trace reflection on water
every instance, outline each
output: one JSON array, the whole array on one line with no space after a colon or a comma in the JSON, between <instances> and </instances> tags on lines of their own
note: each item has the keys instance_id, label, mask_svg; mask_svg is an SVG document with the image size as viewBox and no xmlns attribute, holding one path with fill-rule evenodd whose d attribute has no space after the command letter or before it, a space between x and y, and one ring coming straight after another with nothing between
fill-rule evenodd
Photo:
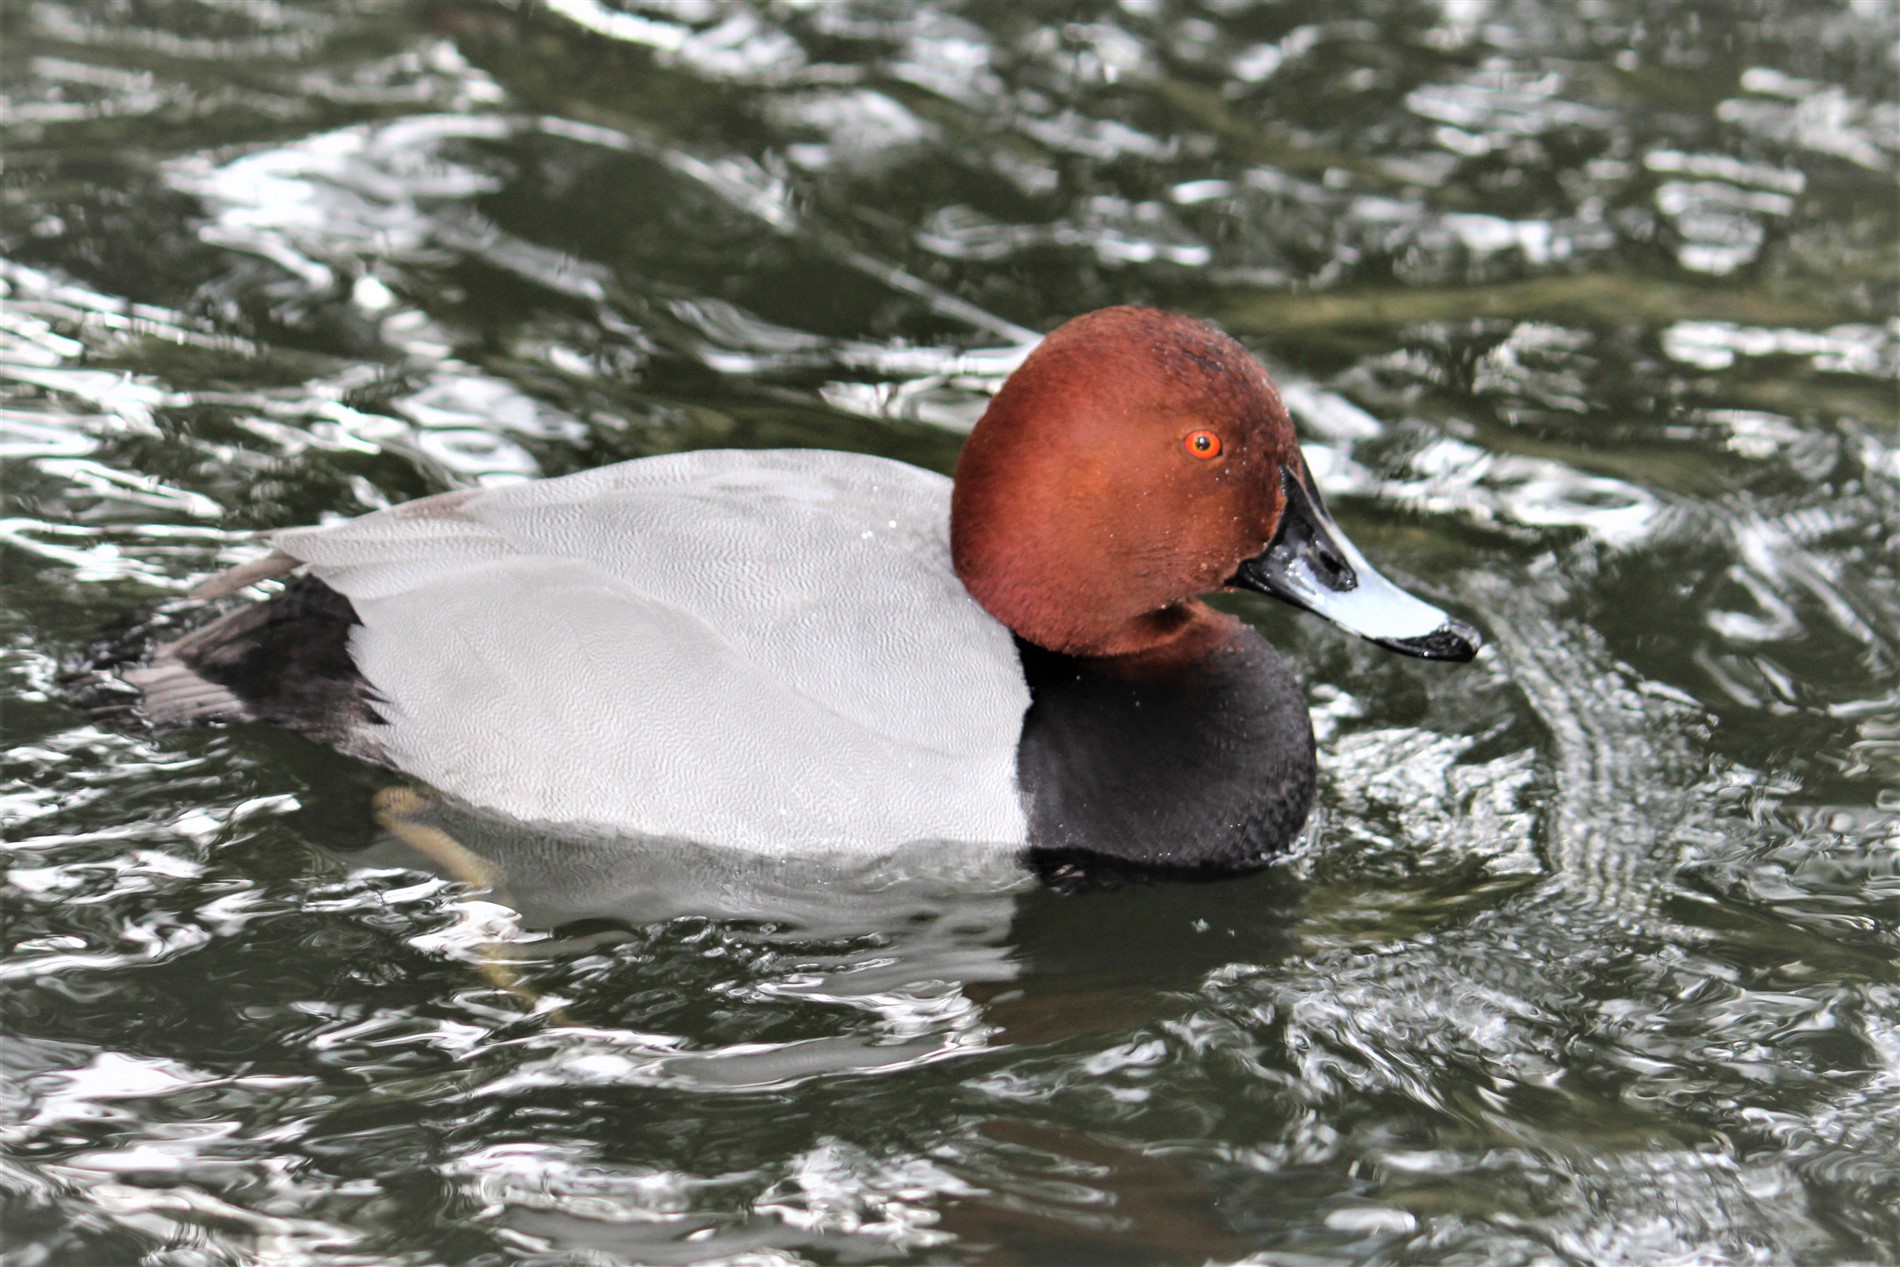
<instances>
[{"instance_id":1,"label":"reflection on water","mask_svg":"<svg viewBox=\"0 0 1900 1267\"><path fill-rule=\"evenodd\" d=\"M1889 3L1126 3L1073 9L605 1L41 3L10 9L0 59L0 514L6 1033L0 1058L0 1238L19 1262L1822 1262L1900 1260L1900 655L1896 13ZM1458 675L1396 660L1250 598L1231 602L1282 648L1306 684L1323 753L1315 823L1286 862L1246 880L1056 895L984 860L918 852L852 868L774 867L681 846L556 840L437 808L389 833L385 775L267 731L125 734L93 726L63 698L59 669L109 622L254 553L251 533L422 495L693 447L813 445L878 452L939 469L1037 333L1084 309L1127 300L1173 305L1225 323L1273 367L1336 511L1371 555L1496 635Z\"/></svg>"}]
</instances>

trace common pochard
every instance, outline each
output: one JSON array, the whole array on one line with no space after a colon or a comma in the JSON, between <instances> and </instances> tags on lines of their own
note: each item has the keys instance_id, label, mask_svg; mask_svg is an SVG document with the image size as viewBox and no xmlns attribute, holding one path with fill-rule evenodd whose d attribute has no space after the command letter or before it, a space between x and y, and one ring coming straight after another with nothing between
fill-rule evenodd
<instances>
[{"instance_id":1,"label":"common pochard","mask_svg":"<svg viewBox=\"0 0 1900 1267\"><path fill-rule=\"evenodd\" d=\"M1203 322L1158 310L1119 306L1075 318L1049 335L1008 379L964 445L954 480L882 457L822 451L700 451L635 460L560 478L432 496L333 525L272 533L273 554L200 587L209 598L295 571L279 595L223 613L126 672L154 725L242 719L274 722L513 818L782 854L885 851L912 841L990 842L1040 858L1085 857L1150 868L1241 869L1264 861L1302 829L1315 782L1313 731L1297 684L1261 635L1199 596L1238 587L1271 593L1394 650L1431 659L1470 660L1479 635L1376 573L1327 516L1280 397L1261 365L1234 340Z\"/></svg>"}]
</instances>

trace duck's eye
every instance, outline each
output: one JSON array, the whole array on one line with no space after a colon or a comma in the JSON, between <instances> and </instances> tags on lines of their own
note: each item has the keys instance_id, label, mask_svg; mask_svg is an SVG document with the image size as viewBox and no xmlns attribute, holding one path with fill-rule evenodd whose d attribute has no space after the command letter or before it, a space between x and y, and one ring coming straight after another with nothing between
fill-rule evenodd
<instances>
[{"instance_id":1,"label":"duck's eye","mask_svg":"<svg viewBox=\"0 0 1900 1267\"><path fill-rule=\"evenodd\" d=\"M1218 456L1222 451L1222 441L1218 434L1209 430L1197 430L1186 437L1184 443L1187 450L1192 456L1202 459L1211 459Z\"/></svg>"}]
</instances>

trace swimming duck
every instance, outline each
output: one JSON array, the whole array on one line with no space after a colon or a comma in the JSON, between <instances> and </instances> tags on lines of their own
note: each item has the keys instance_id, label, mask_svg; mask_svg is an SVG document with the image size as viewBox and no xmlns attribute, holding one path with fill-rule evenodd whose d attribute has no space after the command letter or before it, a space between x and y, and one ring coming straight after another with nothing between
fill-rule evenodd
<instances>
[{"instance_id":1,"label":"swimming duck","mask_svg":"<svg viewBox=\"0 0 1900 1267\"><path fill-rule=\"evenodd\" d=\"M1265 861L1302 829L1315 782L1313 731L1296 681L1258 632L1201 601L1208 592L1249 588L1278 596L1399 653L1468 661L1481 643L1474 629L1397 588L1369 565L1328 516L1278 392L1259 363L1227 334L1169 311L1123 306L1086 314L1053 331L1007 380L967 440L952 480L890 459L828 451L704 451L645 458L554 479L434 495L337 524L271 533L272 554L201 586L201 597L223 597L267 577L291 577L277 596L224 613L125 673L154 725L248 719L277 723L516 819L781 854L883 851L913 841L989 842L1040 858L1090 857L1141 868L1242 869Z\"/></svg>"}]
</instances>

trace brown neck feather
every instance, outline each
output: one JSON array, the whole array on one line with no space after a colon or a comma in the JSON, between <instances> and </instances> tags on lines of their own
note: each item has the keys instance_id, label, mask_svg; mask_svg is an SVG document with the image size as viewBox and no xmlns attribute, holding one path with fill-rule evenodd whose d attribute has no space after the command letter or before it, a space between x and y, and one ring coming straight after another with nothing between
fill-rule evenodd
<instances>
[{"instance_id":1,"label":"brown neck feather","mask_svg":"<svg viewBox=\"0 0 1900 1267\"><path fill-rule=\"evenodd\" d=\"M1133 644L1126 650L1091 654L1086 657L1097 670L1110 676L1133 681L1145 681L1175 677L1221 649L1234 643L1245 628L1237 618L1219 611L1196 599L1155 614L1168 617L1165 629L1158 623L1146 632L1153 635L1149 640Z\"/></svg>"}]
</instances>

